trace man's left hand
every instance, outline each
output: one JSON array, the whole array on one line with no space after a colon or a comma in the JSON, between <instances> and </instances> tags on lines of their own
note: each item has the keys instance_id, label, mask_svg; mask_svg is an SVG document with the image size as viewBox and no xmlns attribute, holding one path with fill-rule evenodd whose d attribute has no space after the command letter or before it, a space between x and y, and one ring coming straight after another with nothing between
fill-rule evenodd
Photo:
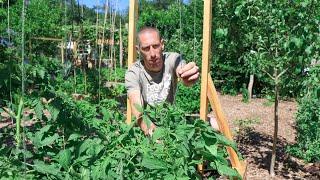
<instances>
[{"instance_id":1,"label":"man's left hand","mask_svg":"<svg viewBox=\"0 0 320 180\"><path fill-rule=\"evenodd\" d=\"M177 70L178 78L179 76L182 80L184 85L186 86L190 86L194 84L199 78L199 69L197 65L193 62L190 62L182 67L178 67Z\"/></svg>"}]
</instances>

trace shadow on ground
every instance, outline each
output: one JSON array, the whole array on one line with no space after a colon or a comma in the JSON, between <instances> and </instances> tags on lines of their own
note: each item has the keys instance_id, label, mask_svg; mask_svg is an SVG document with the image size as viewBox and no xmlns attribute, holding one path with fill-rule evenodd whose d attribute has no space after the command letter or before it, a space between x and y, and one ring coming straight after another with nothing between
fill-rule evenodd
<instances>
[{"instance_id":1,"label":"shadow on ground","mask_svg":"<svg viewBox=\"0 0 320 180\"><path fill-rule=\"evenodd\" d=\"M236 138L239 148L240 152L246 160L247 162L260 169L265 169L263 170L269 171L272 149L273 137L268 135L257 132L252 129L247 129L242 135L238 135ZM288 144L285 139L279 138L278 141L277 146L275 171L276 175L286 179L299 179L303 178L312 179L319 179L320 177L318 173L314 174L306 169L306 165L302 161L295 158L291 156L285 152L286 146L290 145Z\"/></svg>"}]
</instances>

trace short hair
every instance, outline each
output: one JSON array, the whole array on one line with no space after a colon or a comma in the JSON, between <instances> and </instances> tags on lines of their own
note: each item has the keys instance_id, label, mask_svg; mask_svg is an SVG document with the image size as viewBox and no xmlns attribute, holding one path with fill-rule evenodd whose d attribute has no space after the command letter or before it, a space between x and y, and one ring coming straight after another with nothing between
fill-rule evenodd
<instances>
[{"instance_id":1,"label":"short hair","mask_svg":"<svg viewBox=\"0 0 320 180\"><path fill-rule=\"evenodd\" d=\"M154 31L158 34L160 41L162 38L160 32L156 27L146 26L142 27L138 32L137 37L137 41L140 46L140 35L146 32L150 31Z\"/></svg>"}]
</instances>

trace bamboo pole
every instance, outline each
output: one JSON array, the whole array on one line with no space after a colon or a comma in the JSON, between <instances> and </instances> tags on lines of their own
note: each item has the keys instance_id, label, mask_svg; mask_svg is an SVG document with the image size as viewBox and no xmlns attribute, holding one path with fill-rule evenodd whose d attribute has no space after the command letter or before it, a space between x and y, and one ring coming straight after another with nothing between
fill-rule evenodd
<instances>
[{"instance_id":1,"label":"bamboo pole","mask_svg":"<svg viewBox=\"0 0 320 180\"><path fill-rule=\"evenodd\" d=\"M211 43L211 34L212 14L212 0L208 0L204 1L204 5L203 26L203 40L202 61L201 83L200 106L200 119L206 121L206 119L208 111L208 103L207 94L208 90L207 88L208 80L209 66Z\"/></svg>"},{"instance_id":2,"label":"bamboo pole","mask_svg":"<svg viewBox=\"0 0 320 180\"><path fill-rule=\"evenodd\" d=\"M136 59L136 52L135 48L136 42L136 22L138 14L138 1L136 0L130 0L129 19L129 29L128 48L128 68L133 64ZM132 111L129 99L127 97L127 116L126 123L129 124L131 123L132 117Z\"/></svg>"}]
</instances>

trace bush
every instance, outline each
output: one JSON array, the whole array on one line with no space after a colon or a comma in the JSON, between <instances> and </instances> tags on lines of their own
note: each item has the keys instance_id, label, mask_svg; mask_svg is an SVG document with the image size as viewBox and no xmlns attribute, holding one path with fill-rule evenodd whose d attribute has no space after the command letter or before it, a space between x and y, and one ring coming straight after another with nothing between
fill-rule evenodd
<instances>
[{"instance_id":1,"label":"bush","mask_svg":"<svg viewBox=\"0 0 320 180\"><path fill-rule=\"evenodd\" d=\"M299 102L299 107L297 115L297 143L293 145L288 148L288 152L309 162L313 162L320 161L320 89L319 85L320 81L320 66L313 68L308 78L304 83L307 88L304 96Z\"/></svg>"}]
</instances>

